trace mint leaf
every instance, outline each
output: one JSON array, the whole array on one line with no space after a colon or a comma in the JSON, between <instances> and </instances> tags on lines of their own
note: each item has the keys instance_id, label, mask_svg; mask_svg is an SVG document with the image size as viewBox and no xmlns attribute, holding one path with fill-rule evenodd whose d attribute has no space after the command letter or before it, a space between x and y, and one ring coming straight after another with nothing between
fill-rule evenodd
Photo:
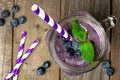
<instances>
[{"instance_id":1,"label":"mint leaf","mask_svg":"<svg viewBox=\"0 0 120 80\"><path fill-rule=\"evenodd\" d=\"M82 59L86 61L87 62L93 62L94 58L94 48L91 42L90 41L86 41L86 42L80 44L79 47L80 50L82 55Z\"/></svg>"},{"instance_id":2,"label":"mint leaf","mask_svg":"<svg viewBox=\"0 0 120 80\"><path fill-rule=\"evenodd\" d=\"M77 38L81 41L86 41L87 37L87 33L84 28L82 28L80 24L78 22L74 21L72 21L72 32L73 36Z\"/></svg>"},{"instance_id":3,"label":"mint leaf","mask_svg":"<svg viewBox=\"0 0 120 80\"><path fill-rule=\"evenodd\" d=\"M78 38L81 42L81 44L79 44L79 48L82 55L81 57L83 57L81 58L87 62L93 62L94 58L94 49L93 44L89 41L87 41L87 39L88 33L84 30L86 29L82 28L80 24L78 23L80 22L77 22L73 21L72 24L72 33L74 37Z\"/></svg>"}]
</instances>

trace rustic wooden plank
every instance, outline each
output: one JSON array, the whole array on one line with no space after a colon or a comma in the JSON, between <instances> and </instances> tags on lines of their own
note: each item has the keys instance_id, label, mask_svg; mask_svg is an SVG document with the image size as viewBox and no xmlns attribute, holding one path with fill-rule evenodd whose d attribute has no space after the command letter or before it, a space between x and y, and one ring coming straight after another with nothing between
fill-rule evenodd
<instances>
[{"instance_id":1,"label":"rustic wooden plank","mask_svg":"<svg viewBox=\"0 0 120 80\"><path fill-rule=\"evenodd\" d=\"M109 15L110 15L110 0L62 0L61 5L61 18L65 17L66 16L73 14L71 13L76 13L78 11L86 11L93 15L98 21L100 21L105 18ZM95 70L92 70L92 71L79 76L70 76L66 74L62 71L61 72L61 80L109 80L109 78L106 74L106 70L105 70L101 67L101 63Z\"/></svg>"},{"instance_id":2,"label":"rustic wooden plank","mask_svg":"<svg viewBox=\"0 0 120 80\"><path fill-rule=\"evenodd\" d=\"M50 55L48 50L47 47L46 43L45 38L47 32L51 27L49 26L34 14L31 10L31 6L36 3L48 13L52 17L56 20L59 21L60 19L60 0L23 0L17 0L17 5L19 5L21 10L16 14L15 13L15 18L17 18L23 15L27 17L27 23L21 25L15 28L14 29L14 52L13 63L15 64L18 48L19 46L20 38L22 31L27 31L27 38L24 51L25 50L32 44L33 40L38 39L40 40L40 42L36 49L33 52L30 56L25 62L21 68L18 80L40 80L38 79L45 80L59 80L59 69L53 61L53 60ZM45 75L41 76L37 76L36 71L36 69L40 66L42 66L43 62L47 60L50 60L51 62L51 66L47 71Z\"/></svg>"},{"instance_id":3,"label":"rustic wooden plank","mask_svg":"<svg viewBox=\"0 0 120 80\"><path fill-rule=\"evenodd\" d=\"M12 28L9 23L10 20L12 16L12 13L10 17L6 19L6 24L4 26L0 26L0 79L3 80L7 74L8 74L11 69L12 54ZM0 14L4 9L11 10L12 4L13 6L12 0L7 1L9 0L0 0Z\"/></svg>"},{"instance_id":4,"label":"rustic wooden plank","mask_svg":"<svg viewBox=\"0 0 120 80\"><path fill-rule=\"evenodd\" d=\"M111 62L112 66L115 70L115 74L109 79L111 80L120 80L120 62L119 64L120 58L120 45L119 47L120 43L120 35L119 37L120 33L120 13L119 15L120 11L120 8L119 3L120 5L120 0L112 0L112 14L115 15L118 20L116 21L118 21L116 26L112 29L112 33L111 37L112 35L111 40Z\"/></svg>"}]
</instances>

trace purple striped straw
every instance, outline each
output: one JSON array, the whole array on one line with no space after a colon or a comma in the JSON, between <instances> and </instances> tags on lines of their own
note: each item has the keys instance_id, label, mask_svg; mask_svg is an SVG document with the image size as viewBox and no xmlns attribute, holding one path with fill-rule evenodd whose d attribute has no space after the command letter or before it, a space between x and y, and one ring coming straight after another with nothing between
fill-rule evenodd
<instances>
[{"instance_id":1,"label":"purple striped straw","mask_svg":"<svg viewBox=\"0 0 120 80\"><path fill-rule=\"evenodd\" d=\"M54 28L52 29L54 29L68 40L72 40L72 39L71 35L68 34L66 30L61 27L58 23L51 18L48 14L43 11L43 9L41 9L38 5L34 4L31 8L32 11L36 14L48 24L52 27Z\"/></svg>"},{"instance_id":2,"label":"purple striped straw","mask_svg":"<svg viewBox=\"0 0 120 80\"><path fill-rule=\"evenodd\" d=\"M22 32L22 34L20 44L18 52L17 61L16 59L16 64L19 62L22 56L23 51L25 43L27 33L26 32ZM17 75L14 74L13 80L17 80L19 72L19 70L15 70L17 71L15 72Z\"/></svg>"},{"instance_id":3,"label":"purple striped straw","mask_svg":"<svg viewBox=\"0 0 120 80\"><path fill-rule=\"evenodd\" d=\"M40 42L37 40L36 39L30 47L20 59L21 60L17 61L17 63L13 68L11 71L4 80L10 80L10 79L14 74L15 76L18 75L18 70L23 63L31 53L38 44ZM17 71L17 72L16 73L16 71Z\"/></svg>"}]
</instances>

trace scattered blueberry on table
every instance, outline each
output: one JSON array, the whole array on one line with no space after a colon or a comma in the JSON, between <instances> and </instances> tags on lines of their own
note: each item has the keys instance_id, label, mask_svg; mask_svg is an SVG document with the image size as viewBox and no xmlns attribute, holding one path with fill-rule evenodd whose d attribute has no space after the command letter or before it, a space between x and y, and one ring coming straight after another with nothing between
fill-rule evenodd
<instances>
[{"instance_id":1,"label":"scattered blueberry on table","mask_svg":"<svg viewBox=\"0 0 120 80\"><path fill-rule=\"evenodd\" d=\"M24 24L26 21L26 17L24 16L20 16L22 17L17 18L19 19L15 18L10 20L10 23L12 27L16 27L20 24ZM0 19L0 26L3 26L5 23L5 19L4 18L6 18L10 16L10 11L8 10L3 10L1 13L1 14L3 18L1 18ZM12 12L15 13L19 11L20 9L21 8L17 5L14 5L12 8Z\"/></svg>"},{"instance_id":2,"label":"scattered blueberry on table","mask_svg":"<svg viewBox=\"0 0 120 80\"><path fill-rule=\"evenodd\" d=\"M102 64L102 66L106 69L110 67L110 63L109 60L105 60Z\"/></svg>"},{"instance_id":3,"label":"scattered blueberry on table","mask_svg":"<svg viewBox=\"0 0 120 80\"><path fill-rule=\"evenodd\" d=\"M9 17L10 16L10 12L7 10L3 10L1 13L2 17L5 18Z\"/></svg>"},{"instance_id":4,"label":"scattered blueberry on table","mask_svg":"<svg viewBox=\"0 0 120 80\"><path fill-rule=\"evenodd\" d=\"M43 63L43 67L46 69L50 67L50 62L48 61L46 61Z\"/></svg>"},{"instance_id":5,"label":"scattered blueberry on table","mask_svg":"<svg viewBox=\"0 0 120 80\"><path fill-rule=\"evenodd\" d=\"M5 23L5 19L1 18L0 19L0 26L3 26Z\"/></svg>"},{"instance_id":6,"label":"scattered blueberry on table","mask_svg":"<svg viewBox=\"0 0 120 80\"><path fill-rule=\"evenodd\" d=\"M24 24L26 21L26 17L24 16L22 16L18 18L19 24Z\"/></svg>"},{"instance_id":7,"label":"scattered blueberry on table","mask_svg":"<svg viewBox=\"0 0 120 80\"><path fill-rule=\"evenodd\" d=\"M14 5L12 8L12 12L15 13L17 13L20 9L21 8L17 5Z\"/></svg>"},{"instance_id":8,"label":"scattered blueberry on table","mask_svg":"<svg viewBox=\"0 0 120 80\"><path fill-rule=\"evenodd\" d=\"M37 75L40 75L38 76L45 74L46 69L42 67L39 67L37 70Z\"/></svg>"},{"instance_id":9,"label":"scattered blueberry on table","mask_svg":"<svg viewBox=\"0 0 120 80\"><path fill-rule=\"evenodd\" d=\"M18 19L14 18L16 19L11 19L10 23L12 27L17 27L19 24Z\"/></svg>"},{"instance_id":10,"label":"scattered blueberry on table","mask_svg":"<svg viewBox=\"0 0 120 80\"><path fill-rule=\"evenodd\" d=\"M114 69L110 67L111 68L106 69L108 70L106 71L108 76L112 76L114 73Z\"/></svg>"},{"instance_id":11,"label":"scattered blueberry on table","mask_svg":"<svg viewBox=\"0 0 120 80\"><path fill-rule=\"evenodd\" d=\"M105 60L102 64L102 66L106 69L106 73L108 76L112 76L114 74L115 70L111 67L110 62L109 60Z\"/></svg>"},{"instance_id":12,"label":"scattered blueberry on table","mask_svg":"<svg viewBox=\"0 0 120 80\"><path fill-rule=\"evenodd\" d=\"M18 27L18 24L24 24L26 21L26 17L24 16L20 16L18 19L18 20L13 21L13 23L15 22ZM20 9L21 8L17 5L14 5L12 8L12 12L15 13L17 13ZM13 26L15 25L13 24L13 25L11 24Z\"/></svg>"},{"instance_id":13,"label":"scattered blueberry on table","mask_svg":"<svg viewBox=\"0 0 120 80\"><path fill-rule=\"evenodd\" d=\"M37 75L39 76L45 74L47 68L48 69L49 68L51 64L50 61L45 61L42 66L40 66L37 70Z\"/></svg>"}]
</instances>

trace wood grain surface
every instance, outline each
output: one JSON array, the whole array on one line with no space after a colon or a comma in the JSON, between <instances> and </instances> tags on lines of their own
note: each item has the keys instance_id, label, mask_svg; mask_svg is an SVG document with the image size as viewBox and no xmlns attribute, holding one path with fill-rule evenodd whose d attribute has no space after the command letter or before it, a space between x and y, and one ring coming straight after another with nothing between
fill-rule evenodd
<instances>
[{"instance_id":1,"label":"wood grain surface","mask_svg":"<svg viewBox=\"0 0 120 80\"><path fill-rule=\"evenodd\" d=\"M120 54L119 45L120 39L119 34L120 36L120 13L120 8L119 3L120 5L120 0L0 0L0 14L2 10L6 9L10 10L11 14L9 18L5 19L6 20L6 24L5 25L0 27L0 80L3 80L15 64L18 52L18 50L20 42L21 33L25 31L27 32L27 36L24 51L25 52L33 42L36 38L37 39L41 42L39 44L33 52L20 68L20 73L18 79L19 80L120 80L120 66L119 62L120 58L119 52ZM47 24L31 11L31 7L33 4L37 4L44 10L54 19L59 22L59 21L65 17L77 12L82 11L86 11L93 15L98 21L101 21L111 14L115 15L118 19L118 22L116 27L111 30L108 34L109 37L111 42L111 52L110 54L111 66L115 68L115 73L112 77L108 77L106 74L106 70L102 68L101 64L95 69L87 73L79 75L80 76L70 76L65 73L61 70L59 68L50 55L47 46L45 39L45 37L47 33L51 27ZM51 67L46 71L45 75L39 77L36 73L37 68L41 66L48 59L51 63ZM10 20L14 17L15 18L19 18L20 16L24 16L27 18L27 22L25 24L21 24L17 27L12 28L10 24ZM11 11L11 7L16 4L20 6L20 11L13 15Z\"/></svg>"},{"instance_id":2,"label":"wood grain surface","mask_svg":"<svg viewBox=\"0 0 120 80\"><path fill-rule=\"evenodd\" d=\"M111 38L111 60L112 68L113 66L115 70L115 74L111 77L111 80L120 80L120 62L119 64L120 58L120 13L119 15L120 10L120 6L117 4L120 4L120 0L113 0L112 3L112 7L113 5L112 10L112 14L116 16L118 20L116 21L118 21L116 26L112 29L112 31L111 35L112 33Z\"/></svg>"},{"instance_id":3,"label":"wood grain surface","mask_svg":"<svg viewBox=\"0 0 120 80\"><path fill-rule=\"evenodd\" d=\"M25 62L21 68L20 73L19 80L40 80L38 79L45 80L59 80L59 69L53 61L51 57L50 56L49 51L48 51L46 43L45 38L47 32L51 27L49 26L35 14L31 11L31 9L32 5L36 3L37 4L50 15L56 20L59 21L60 19L60 1L58 0L30 0L28 1L24 0L19 0L15 3L20 6L20 10L16 15L15 13L15 18L17 18L21 16L26 16L27 20L26 24L21 25L15 28L14 29L14 49L13 63L15 63L18 49L19 44L20 40L20 38L22 31L26 31L27 33L27 37L25 45L24 51L28 49L28 48L32 43L35 39L39 39L40 43L30 56ZM43 61L44 62L47 60L51 61L52 65L50 69L49 68L44 76L38 76L36 73L37 68L43 65ZM56 5L53 5L54 4ZM56 13L57 12L59 13Z\"/></svg>"},{"instance_id":4,"label":"wood grain surface","mask_svg":"<svg viewBox=\"0 0 120 80\"><path fill-rule=\"evenodd\" d=\"M6 75L8 74L11 69L12 65L11 67L12 63L12 27L10 26L10 22L9 22L12 17L12 13L11 12L11 16L5 20L6 22L6 24L5 25L0 27L0 79L3 80ZM5 11L5 9L10 11L13 4L12 0L11 1L5 0L0 0L0 14L4 9ZM2 18L1 14L0 17L1 18Z\"/></svg>"}]
</instances>

